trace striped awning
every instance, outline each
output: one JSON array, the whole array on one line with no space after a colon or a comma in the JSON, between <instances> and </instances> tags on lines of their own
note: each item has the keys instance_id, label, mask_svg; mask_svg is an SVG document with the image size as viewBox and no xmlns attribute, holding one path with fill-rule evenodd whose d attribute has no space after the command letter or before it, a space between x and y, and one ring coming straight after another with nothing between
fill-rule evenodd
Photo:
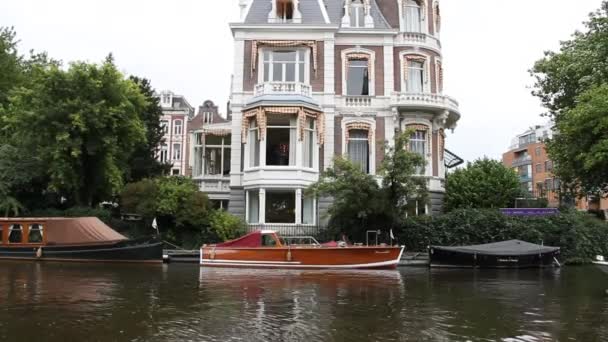
<instances>
[{"instance_id":1,"label":"striped awning","mask_svg":"<svg viewBox=\"0 0 608 342\"><path fill-rule=\"evenodd\" d=\"M255 41L255 39L252 43L251 70L251 75L256 69L258 56L259 54L259 48L263 46L274 47L297 47L301 46L310 48L312 50L313 62L313 69L316 75L318 63L317 48L317 42L308 40L265 40Z\"/></svg>"},{"instance_id":2,"label":"striped awning","mask_svg":"<svg viewBox=\"0 0 608 342\"><path fill-rule=\"evenodd\" d=\"M318 141L319 145L324 145L325 121L324 112L316 111L307 108L299 107L289 107L269 106L267 107L259 107L243 113L241 131L242 143L247 143L247 138L251 119L255 118L258 128L258 140L264 140L266 132L267 120L267 115L296 115L298 119L299 140L302 141L304 136L304 130L306 126L306 118L311 117L317 120L317 127Z\"/></svg>"},{"instance_id":3,"label":"striped awning","mask_svg":"<svg viewBox=\"0 0 608 342\"><path fill-rule=\"evenodd\" d=\"M227 136L231 134L231 130L229 129L203 129L202 133L204 134L202 135L224 136Z\"/></svg>"}]
</instances>

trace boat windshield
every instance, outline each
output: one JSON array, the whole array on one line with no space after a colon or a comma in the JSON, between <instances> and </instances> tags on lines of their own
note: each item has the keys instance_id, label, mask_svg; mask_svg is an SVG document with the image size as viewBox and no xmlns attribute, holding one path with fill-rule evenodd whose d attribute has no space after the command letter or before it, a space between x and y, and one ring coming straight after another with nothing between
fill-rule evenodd
<instances>
[{"instance_id":1,"label":"boat windshield","mask_svg":"<svg viewBox=\"0 0 608 342\"><path fill-rule=\"evenodd\" d=\"M291 237L285 237L284 240L286 241L286 245L320 245L320 244L314 237L310 236L293 236Z\"/></svg>"}]
</instances>

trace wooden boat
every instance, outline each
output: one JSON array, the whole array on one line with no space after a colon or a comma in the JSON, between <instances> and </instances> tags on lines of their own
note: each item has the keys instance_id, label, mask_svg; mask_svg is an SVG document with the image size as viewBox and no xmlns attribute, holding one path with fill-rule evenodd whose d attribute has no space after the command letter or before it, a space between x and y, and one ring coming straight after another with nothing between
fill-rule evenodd
<instances>
[{"instance_id":1,"label":"wooden boat","mask_svg":"<svg viewBox=\"0 0 608 342\"><path fill-rule=\"evenodd\" d=\"M606 273L608 273L608 262L606 261L605 260L603 256L597 256L595 261L592 263L595 265L600 269Z\"/></svg>"},{"instance_id":2,"label":"wooden boat","mask_svg":"<svg viewBox=\"0 0 608 342\"><path fill-rule=\"evenodd\" d=\"M341 243L337 243L321 245L313 237L300 237L282 238L273 230L264 230L250 233L238 239L214 245L203 245L200 251L200 265L210 267L274 268L303 269L373 269L396 268L405 247L382 246L352 246Z\"/></svg>"},{"instance_id":3,"label":"wooden boat","mask_svg":"<svg viewBox=\"0 0 608 342\"><path fill-rule=\"evenodd\" d=\"M481 268L527 268L550 267L557 263L557 258L560 253L560 248L548 246L538 245L518 240L511 240L499 242L479 245L465 246L430 246L429 251L430 267Z\"/></svg>"},{"instance_id":4,"label":"wooden boat","mask_svg":"<svg viewBox=\"0 0 608 342\"><path fill-rule=\"evenodd\" d=\"M0 259L52 261L87 261L110 262L145 262L162 263L162 243L155 241L133 241L118 233L93 216L86 218L8 218L0 219Z\"/></svg>"}]
</instances>

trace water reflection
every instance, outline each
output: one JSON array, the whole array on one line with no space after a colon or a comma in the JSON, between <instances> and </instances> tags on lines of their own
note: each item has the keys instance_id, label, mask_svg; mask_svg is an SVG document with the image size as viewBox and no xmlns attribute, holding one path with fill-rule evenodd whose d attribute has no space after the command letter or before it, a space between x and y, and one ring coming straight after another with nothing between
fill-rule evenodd
<instances>
[{"instance_id":1,"label":"water reflection","mask_svg":"<svg viewBox=\"0 0 608 342\"><path fill-rule=\"evenodd\" d=\"M608 340L608 299L603 292L608 284L608 278L594 268L566 268L561 270L481 271L406 269L398 271L281 271L273 270L201 269L194 265L166 265L162 266L29 263L0 263L0 340L78 341L82 340L175 341L432 341L597 341Z\"/></svg>"}]
</instances>

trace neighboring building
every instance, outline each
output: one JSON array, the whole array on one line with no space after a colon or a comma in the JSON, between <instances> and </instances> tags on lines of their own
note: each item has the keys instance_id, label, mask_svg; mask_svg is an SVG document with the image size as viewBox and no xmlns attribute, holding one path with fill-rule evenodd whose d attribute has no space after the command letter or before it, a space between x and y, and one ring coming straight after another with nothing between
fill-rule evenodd
<instances>
[{"instance_id":1,"label":"neighboring building","mask_svg":"<svg viewBox=\"0 0 608 342\"><path fill-rule=\"evenodd\" d=\"M191 172L192 177L199 185L200 190L206 193L214 206L218 208L227 209L230 196L231 147L231 118L224 118L219 114L217 106L211 101L207 100L199 107L197 115L193 118L189 125L189 137L190 145L189 149Z\"/></svg>"},{"instance_id":2,"label":"neighboring building","mask_svg":"<svg viewBox=\"0 0 608 342\"><path fill-rule=\"evenodd\" d=\"M176 95L172 92L168 91L163 91L156 96L160 99L160 103L163 113L161 120L161 124L164 128L164 141L158 149L157 159L164 163L167 162L172 165L169 175L187 175L188 165L187 166L188 156L188 126L189 120L194 116L194 109L186 100L184 96Z\"/></svg>"},{"instance_id":3,"label":"neighboring building","mask_svg":"<svg viewBox=\"0 0 608 342\"><path fill-rule=\"evenodd\" d=\"M443 67L439 35L441 24L439 0L240 0L242 22L232 24L235 57L229 111L232 117L229 122L212 122L193 131L199 150L212 137L215 157L195 152L193 175L202 179L202 187L212 198L228 200L229 211L246 219L250 227L271 226L297 235L321 224L331 200L308 197L303 190L318 180L320 171L331 166L334 156L343 155L358 163L363 171L376 176L384 155L385 143L393 146L395 135L408 129L414 129L410 148L424 156L427 164L420 176L428 179L431 203L412 203L411 214L432 214L442 212L446 168L459 158L445 151L446 130L453 130L460 117L458 102L443 94ZM231 165L226 166L226 155L230 155ZM228 169L231 182L226 186ZM231 135L225 131L229 126Z\"/></svg>"},{"instance_id":4,"label":"neighboring building","mask_svg":"<svg viewBox=\"0 0 608 342\"><path fill-rule=\"evenodd\" d=\"M507 167L512 168L518 173L522 189L528 193L530 197L543 198L547 199L550 207L555 207L559 206L559 201L558 190L560 186L560 182L552 173L553 167L553 163L549 158L545 148L544 140L549 139L553 136L552 125L548 124L543 126L536 126L515 137L512 141L508 152L503 154L503 164Z\"/></svg>"},{"instance_id":5,"label":"neighboring building","mask_svg":"<svg viewBox=\"0 0 608 342\"><path fill-rule=\"evenodd\" d=\"M560 204L559 192L560 186L560 181L553 173L553 163L549 157L546 150L544 141L553 137L554 134L552 124L548 124L543 126L536 126L515 137L512 141L508 152L503 154L503 164L507 167L512 168L518 173L522 189L528 193L532 198L546 198L550 207L558 207ZM595 196L589 196L586 198L576 199L576 206L578 210L593 211L608 210L608 198Z\"/></svg>"}]
</instances>

